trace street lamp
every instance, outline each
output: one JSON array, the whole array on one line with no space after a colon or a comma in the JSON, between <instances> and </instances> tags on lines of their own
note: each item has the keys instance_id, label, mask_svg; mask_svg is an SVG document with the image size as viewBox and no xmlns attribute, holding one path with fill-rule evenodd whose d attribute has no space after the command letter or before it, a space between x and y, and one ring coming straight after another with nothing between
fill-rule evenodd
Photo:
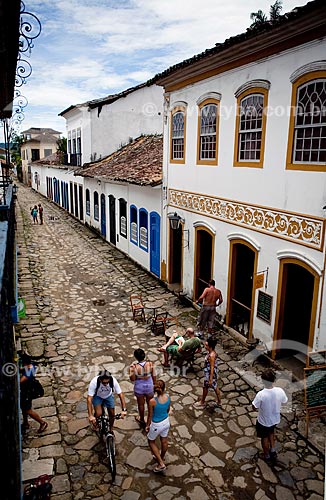
<instances>
[{"instance_id":1,"label":"street lamp","mask_svg":"<svg viewBox=\"0 0 326 500\"><path fill-rule=\"evenodd\" d=\"M185 220L175 212L173 213L169 213L167 216L170 222L170 225L172 231L177 230L180 228L180 224L185 222ZM187 231L187 240L184 241L184 248L189 248L189 230L187 229L182 229L182 232L186 233Z\"/></svg>"}]
</instances>

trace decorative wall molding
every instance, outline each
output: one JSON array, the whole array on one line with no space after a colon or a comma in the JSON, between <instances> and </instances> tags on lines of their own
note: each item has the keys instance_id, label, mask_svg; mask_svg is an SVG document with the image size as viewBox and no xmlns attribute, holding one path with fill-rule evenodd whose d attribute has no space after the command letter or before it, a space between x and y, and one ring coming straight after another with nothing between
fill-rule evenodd
<instances>
[{"instance_id":1,"label":"decorative wall molding","mask_svg":"<svg viewBox=\"0 0 326 500\"><path fill-rule=\"evenodd\" d=\"M276 237L288 240L294 243L305 245L321 251L323 246L324 236L324 219L316 217L310 217L306 215L287 212L273 208L258 206L241 202L188 192L173 189L169 189L169 206L193 212L202 216L207 216L224 222L233 224Z\"/></svg>"},{"instance_id":2,"label":"decorative wall molding","mask_svg":"<svg viewBox=\"0 0 326 500\"><path fill-rule=\"evenodd\" d=\"M216 234L216 230L212 225L207 223L208 222L202 221L196 221L193 223L193 227L197 228L198 227L203 227L207 229L215 236Z\"/></svg>"},{"instance_id":3,"label":"decorative wall molding","mask_svg":"<svg viewBox=\"0 0 326 500\"><path fill-rule=\"evenodd\" d=\"M256 80L252 80L244 83L236 90L235 95L236 98L244 92L250 89L255 88L263 88L269 91L271 83L267 80L257 79Z\"/></svg>"},{"instance_id":4,"label":"decorative wall molding","mask_svg":"<svg viewBox=\"0 0 326 500\"><path fill-rule=\"evenodd\" d=\"M259 252L261 249L261 245L255 239L250 237L246 234L241 232L232 232L227 235L227 239L230 241L237 239L240 239L245 241L251 245L253 247Z\"/></svg>"},{"instance_id":5,"label":"decorative wall molding","mask_svg":"<svg viewBox=\"0 0 326 500\"><path fill-rule=\"evenodd\" d=\"M297 79L306 74L311 72L318 71L325 71L326 69L326 60L321 60L319 61L314 61L302 66L296 70L291 74L290 79L291 83L294 83Z\"/></svg>"},{"instance_id":6,"label":"decorative wall molding","mask_svg":"<svg viewBox=\"0 0 326 500\"><path fill-rule=\"evenodd\" d=\"M313 269L321 278L322 274L322 269L320 265L313 259L309 256L305 254L300 252L287 249L276 252L278 253L277 254L277 258L280 260L287 258L290 258L298 260L303 262Z\"/></svg>"},{"instance_id":7,"label":"decorative wall molding","mask_svg":"<svg viewBox=\"0 0 326 500\"><path fill-rule=\"evenodd\" d=\"M220 93L212 92L207 92L199 97L196 102L196 103L198 106L203 102L208 99L214 99L218 101L220 101L222 96L221 95Z\"/></svg>"}]
</instances>

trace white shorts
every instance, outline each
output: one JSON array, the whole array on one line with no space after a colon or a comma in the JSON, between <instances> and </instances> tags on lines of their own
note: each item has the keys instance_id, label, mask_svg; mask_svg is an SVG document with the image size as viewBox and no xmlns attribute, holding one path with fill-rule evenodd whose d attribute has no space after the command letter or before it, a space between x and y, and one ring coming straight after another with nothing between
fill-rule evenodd
<instances>
[{"instance_id":1,"label":"white shorts","mask_svg":"<svg viewBox=\"0 0 326 500\"><path fill-rule=\"evenodd\" d=\"M147 438L152 441L153 441L159 436L164 438L168 436L170 425L169 417L167 417L167 418L160 422L156 423L157 422L152 422L150 425L149 431L147 435Z\"/></svg>"}]
</instances>

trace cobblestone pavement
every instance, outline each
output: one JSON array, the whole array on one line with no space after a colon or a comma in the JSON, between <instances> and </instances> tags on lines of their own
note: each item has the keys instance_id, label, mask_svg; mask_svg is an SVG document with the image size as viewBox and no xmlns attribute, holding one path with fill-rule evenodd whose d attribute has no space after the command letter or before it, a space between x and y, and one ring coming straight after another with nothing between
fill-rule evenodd
<instances>
[{"instance_id":1,"label":"cobblestone pavement","mask_svg":"<svg viewBox=\"0 0 326 500\"><path fill-rule=\"evenodd\" d=\"M141 499L169 500L174 499L226 499L285 500L298 499L321 500L323 496L324 463L322 454L298 432L304 421L297 422L293 406L289 407L277 429L278 463L273 469L260 458L260 443L255 434L254 423L257 416L250 405L257 388L253 363L238 361L234 355L236 344L231 350L227 333L218 334L219 371L223 410L217 412L211 403L206 410L196 410L192 404L201 396L203 353L197 356L194 373L178 374L162 368L158 348L163 338L150 335L144 324L137 324L132 320L129 302L130 292L141 292L147 303L160 299L165 309L178 316L181 326L194 326L197 313L194 309L178 305L176 297L157 281L66 213L30 189L19 185L17 215L19 251L19 294L26 299L27 315L18 326L17 331L23 345L31 355L40 359L39 372L46 391L43 398L34 401L33 405L49 424L45 434L37 435L37 423L31 420L31 426L23 441L23 472L25 481L44 473L53 474L53 500L112 499L136 500ZM151 471L154 465L145 434L134 419L137 414L132 385L128 377L128 368L133 359L133 350L140 346L144 348L166 382L173 406L166 474L156 475ZM117 478L113 485L103 458L103 447L88 423L85 398L88 382L103 365L117 375L127 398L128 418L116 422L115 434L117 443ZM45 225L32 225L29 207L41 201L44 207ZM208 402L214 399L210 393Z\"/></svg>"}]
</instances>

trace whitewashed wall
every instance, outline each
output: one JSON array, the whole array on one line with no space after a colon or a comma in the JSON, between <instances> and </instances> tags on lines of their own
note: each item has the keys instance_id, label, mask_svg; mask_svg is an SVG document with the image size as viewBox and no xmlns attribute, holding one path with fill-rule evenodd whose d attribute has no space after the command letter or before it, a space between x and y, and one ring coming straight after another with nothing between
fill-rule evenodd
<instances>
[{"instance_id":1,"label":"whitewashed wall","mask_svg":"<svg viewBox=\"0 0 326 500\"><path fill-rule=\"evenodd\" d=\"M116 248L122 251L138 263L148 270L150 270L150 246L148 241L148 250L147 252L130 241L130 206L135 205L138 210L142 208L146 209L148 213L148 234L150 226L150 213L154 211L161 215L161 186L153 188L126 184L101 182L94 179L84 178L84 193L88 188L90 192L91 208L90 215L85 215L85 222L99 231L101 230L101 220L97 221L94 219L93 202L94 191L97 191L99 195L99 204L102 192L106 197L106 238L109 242L109 195L113 195L116 200L115 210L116 218ZM127 238L119 236L119 198L124 198L127 202Z\"/></svg>"},{"instance_id":2,"label":"whitewashed wall","mask_svg":"<svg viewBox=\"0 0 326 500\"><path fill-rule=\"evenodd\" d=\"M116 247L145 268L150 271L150 238L149 234L150 226L150 212L156 212L161 216L162 205L161 186L153 187L131 185L129 184L109 183L79 176L75 176L73 171L69 169L32 165L32 188L44 196L47 197L47 189L46 178L48 177L57 179L68 183L72 182L83 186L83 190L84 222L96 229L100 234L101 230L101 193L105 194L106 200L106 240L110 242L109 223L109 195L113 195L116 199ZM146 209L148 213L148 251L144 250L130 241L130 205L135 205L138 210L142 208ZM119 236L119 198L124 198L127 202L127 238ZM99 220L94 220L94 211L93 198L96 190L99 196ZM90 215L86 215L86 189L90 190ZM38 185L35 181L36 177L36 173L40 182ZM70 190L69 192L69 202L70 200Z\"/></svg>"},{"instance_id":3,"label":"whitewashed wall","mask_svg":"<svg viewBox=\"0 0 326 500\"><path fill-rule=\"evenodd\" d=\"M292 84L289 76L300 67L313 61L325 59L326 43L325 38L285 52L202 81L170 94L170 106L166 113L168 118L164 131L164 186L184 191L216 196L226 199L320 217L324 217L323 207L326 203L326 177L324 172L285 170L286 162L289 122L289 113L287 109L291 103ZM184 229L190 229L190 248L184 249L183 286L189 295L193 295L194 269L194 222L201 221L210 225L215 233L215 242L214 277L226 298L230 244L228 237L231 232L240 232L257 242L261 247L258 258L258 270L270 269L267 293L274 296L272 324L268 325L254 316L253 335L266 340L271 340L274 327L279 262L277 251L288 250L298 253L303 261L311 262L321 275L324 269L325 247L323 252L254 231L178 209L177 213L186 219ZM233 167L235 132L236 91L243 83L257 79L269 80L271 84L268 96L270 111L267 121L264 162L264 168ZM217 92L221 94L218 142L219 146L218 166L196 166L198 114L197 100L208 92ZM184 165L169 164L170 111L176 102L187 102L186 143L186 161ZM315 336L315 347L321 349L326 348L326 312L325 301L326 293L324 289L323 295L324 299L319 328L317 316ZM164 211L164 238L166 242L166 214L175 209L167 207ZM318 316L323 281L321 278L317 311ZM227 307L226 300L220 309L223 315ZM168 258L166 246L164 248L163 260Z\"/></svg>"},{"instance_id":4,"label":"whitewashed wall","mask_svg":"<svg viewBox=\"0 0 326 500\"><path fill-rule=\"evenodd\" d=\"M91 121L92 153L96 155L96 159L107 156L129 142L130 138L135 139L141 135L154 134L162 134L163 130L163 89L155 85L151 85L134 91L110 104L104 105L98 115L99 108L90 109Z\"/></svg>"}]
</instances>

